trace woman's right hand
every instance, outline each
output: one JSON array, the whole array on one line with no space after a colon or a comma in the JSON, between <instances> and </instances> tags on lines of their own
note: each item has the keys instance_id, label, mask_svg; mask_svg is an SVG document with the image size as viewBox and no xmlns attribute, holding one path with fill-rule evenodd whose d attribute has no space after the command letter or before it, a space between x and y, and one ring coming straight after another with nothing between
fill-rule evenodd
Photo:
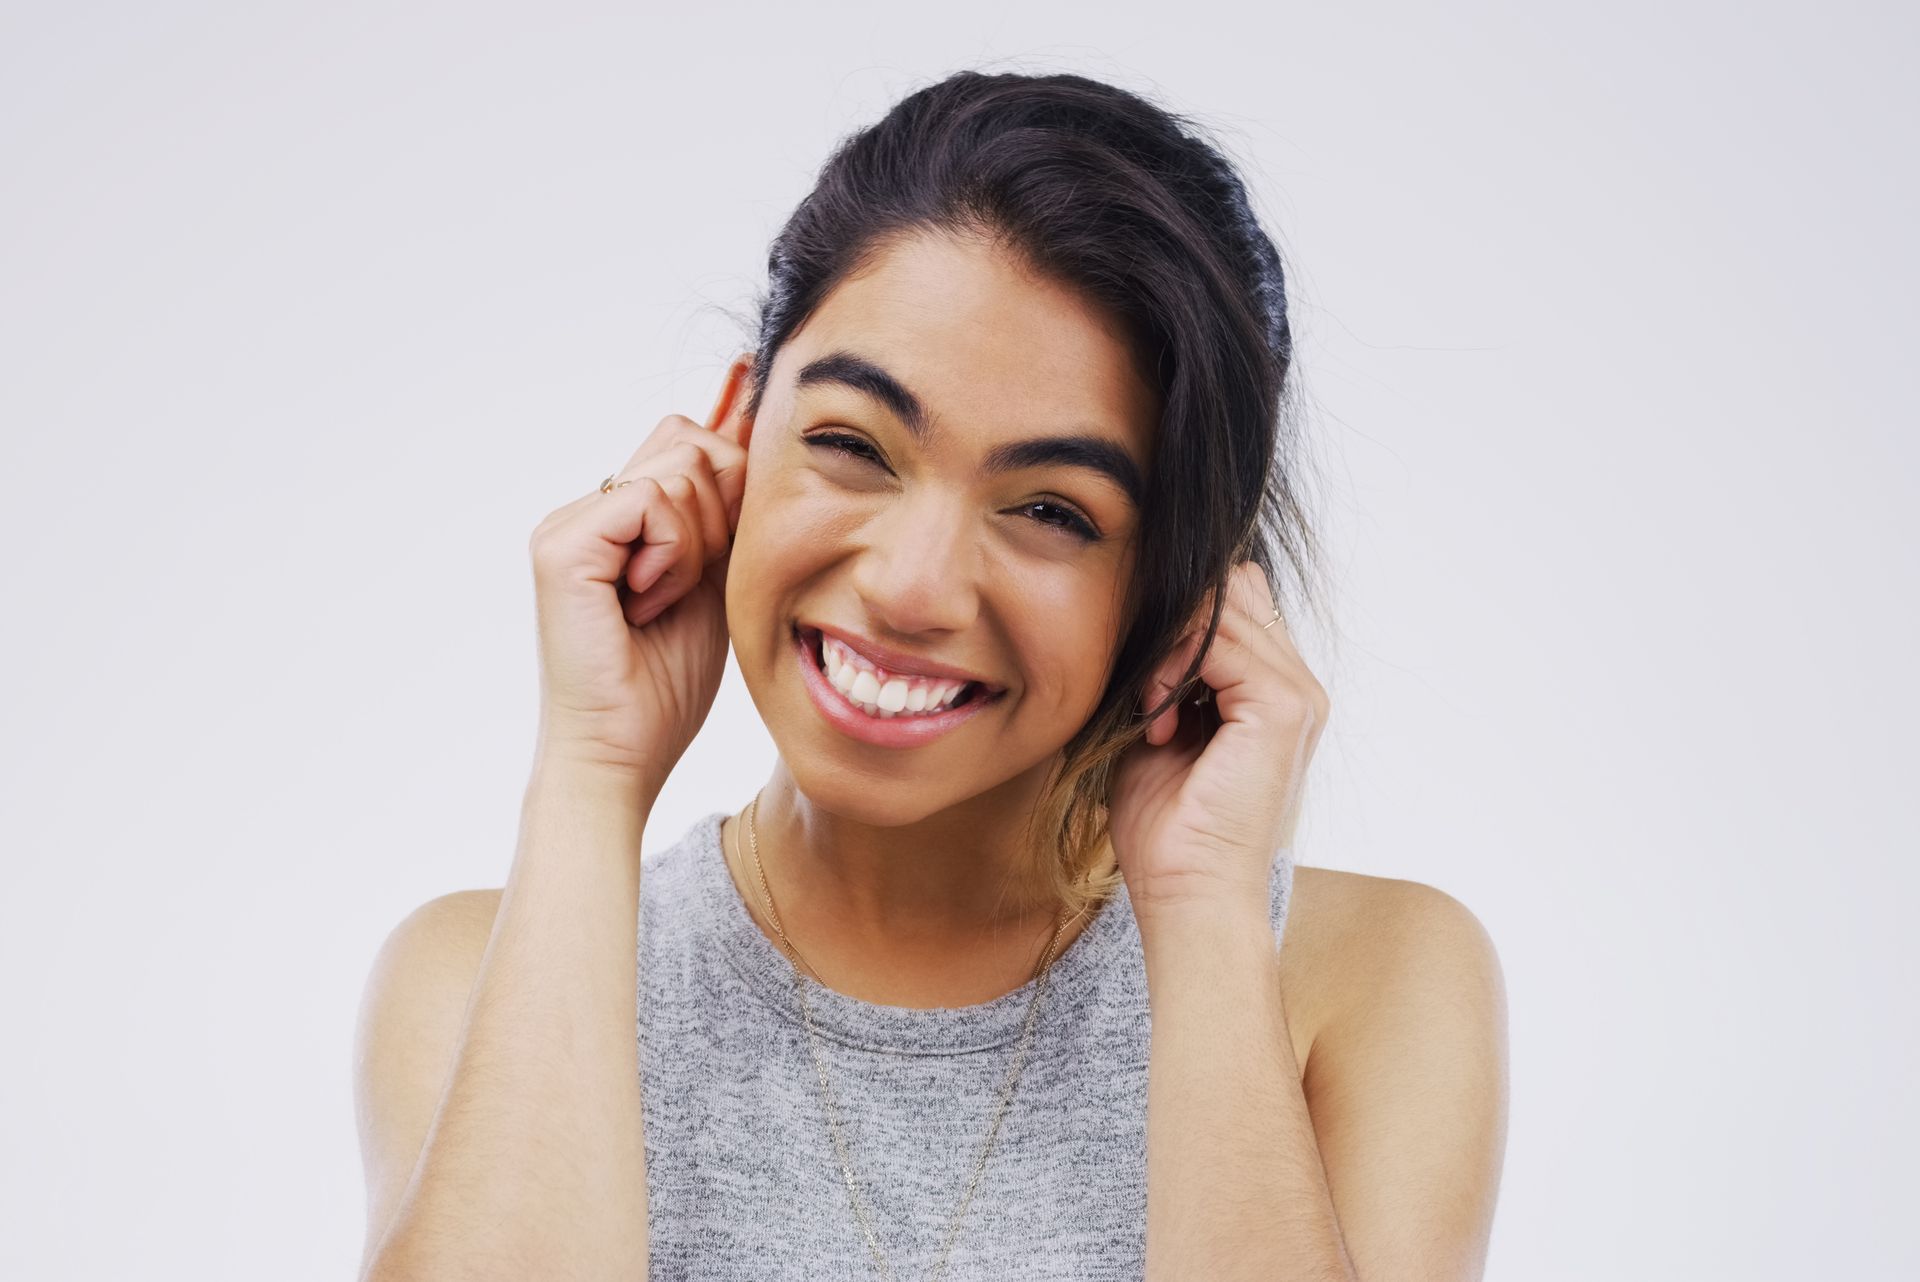
<instances>
[{"instance_id":1,"label":"woman's right hand","mask_svg":"<svg viewBox=\"0 0 1920 1282\"><path fill-rule=\"evenodd\" d=\"M738 365L714 414L717 430L680 415L666 416L615 477L611 492L595 490L547 515L529 539L535 580L541 679L540 751L633 772L640 784L657 792L704 722L723 676L729 641L725 615L726 569L744 490L747 453L739 418L725 413L738 387Z\"/></svg>"}]
</instances>

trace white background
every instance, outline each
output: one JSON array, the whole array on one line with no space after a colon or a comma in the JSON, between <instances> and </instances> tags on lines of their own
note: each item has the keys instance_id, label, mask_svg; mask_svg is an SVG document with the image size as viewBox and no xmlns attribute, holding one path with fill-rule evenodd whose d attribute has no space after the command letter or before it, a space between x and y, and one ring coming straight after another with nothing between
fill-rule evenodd
<instances>
[{"instance_id":1,"label":"white background","mask_svg":"<svg viewBox=\"0 0 1920 1282\"><path fill-rule=\"evenodd\" d=\"M1300 638L1335 704L1297 854L1301 862L1430 882L1472 907L1498 943L1511 1001L1512 1123L1489 1279L1913 1278L1915 1192L1914 728L1915 22L1910 5L1176 5L752 6L64 3L0 16L0 546L4 546L4 888L0 890L0 1273L11 1278L350 1278L364 1218L349 1074L360 986L384 933L428 897L505 880L537 708L527 536L543 514L599 483L665 413L706 414L777 229L835 139L951 69L1078 70L1153 93L1214 129L1241 161L1288 260L1338 626ZM713 715L648 827L649 850L763 782L773 752L732 669Z\"/></svg>"}]
</instances>

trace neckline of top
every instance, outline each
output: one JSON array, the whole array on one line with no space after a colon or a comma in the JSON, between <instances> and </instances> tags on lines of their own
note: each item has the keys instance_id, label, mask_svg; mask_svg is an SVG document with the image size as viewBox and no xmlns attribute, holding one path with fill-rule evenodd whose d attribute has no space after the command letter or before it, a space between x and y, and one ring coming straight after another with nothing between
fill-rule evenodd
<instances>
[{"instance_id":1,"label":"neckline of top","mask_svg":"<svg viewBox=\"0 0 1920 1282\"><path fill-rule=\"evenodd\" d=\"M990 1049L1011 1043L1020 1033L1040 977L987 1002L956 1007L914 1008L871 1003L823 985L800 971L814 1027L822 1036L861 1049L893 1055L943 1055ZM794 984L796 968L786 953L762 931L732 878L721 847L721 831L728 812L716 810L697 822L693 849L704 912L726 959L759 999L795 1025L805 1026ZM1122 950L1133 915L1123 882L1048 967L1039 1021L1047 1009L1100 974Z\"/></svg>"}]
</instances>

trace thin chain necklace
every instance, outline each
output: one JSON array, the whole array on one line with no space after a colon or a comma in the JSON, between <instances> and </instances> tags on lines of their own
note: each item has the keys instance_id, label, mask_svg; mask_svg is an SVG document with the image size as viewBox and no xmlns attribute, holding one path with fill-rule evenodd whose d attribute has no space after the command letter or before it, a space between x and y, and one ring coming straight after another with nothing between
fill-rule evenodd
<instances>
[{"instance_id":1,"label":"thin chain necklace","mask_svg":"<svg viewBox=\"0 0 1920 1282\"><path fill-rule=\"evenodd\" d=\"M851 1207L864 1233L869 1249L883 1276L891 1281L893 1274L864 1207L845 1143L799 966L802 961L778 920L759 854L756 823L758 792L747 810L747 831L764 903L775 932L794 961L793 976L826 1109L834 1146L844 1174ZM1007 1082L1002 1086L989 1129L930 1277L933 1282L940 1278L976 1186L987 1161L1023 1067L1051 963L1062 932L1069 923L1063 911L1056 914L1057 926L1035 974L1036 984ZM818 980L818 972L808 963L807 967Z\"/></svg>"}]
</instances>

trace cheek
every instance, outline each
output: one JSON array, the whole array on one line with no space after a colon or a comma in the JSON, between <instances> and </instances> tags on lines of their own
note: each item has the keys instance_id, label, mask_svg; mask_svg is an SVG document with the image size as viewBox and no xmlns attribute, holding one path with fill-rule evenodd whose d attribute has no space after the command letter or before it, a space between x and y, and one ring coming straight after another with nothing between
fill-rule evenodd
<instances>
[{"instance_id":1,"label":"cheek","mask_svg":"<svg viewBox=\"0 0 1920 1282\"><path fill-rule=\"evenodd\" d=\"M725 590L726 618L735 647L744 661L757 656L762 644L759 630L763 623L762 613L770 603L778 573L779 541L769 536L776 523L762 495L750 487L743 498L740 518L730 545Z\"/></svg>"},{"instance_id":2,"label":"cheek","mask_svg":"<svg viewBox=\"0 0 1920 1282\"><path fill-rule=\"evenodd\" d=\"M743 501L741 523L736 535L736 546L745 550L755 565L768 568L805 565L813 550L844 533L846 504L833 502L817 490L786 484L777 489L771 486Z\"/></svg>"},{"instance_id":3,"label":"cheek","mask_svg":"<svg viewBox=\"0 0 1920 1282\"><path fill-rule=\"evenodd\" d=\"M1030 584L1003 599L1002 608L1007 611L1028 683L1025 702L1036 706L1050 718L1065 718L1077 727L1091 714L1104 690L1117 640L1119 622L1112 584L1103 578L1097 584L1069 575Z\"/></svg>"},{"instance_id":4,"label":"cheek","mask_svg":"<svg viewBox=\"0 0 1920 1282\"><path fill-rule=\"evenodd\" d=\"M726 589L727 619L734 636L753 635L753 628L767 622L767 611L777 612L791 605L792 592L816 570L821 552L829 547L832 512L817 494L810 494L791 485L770 482L748 486L730 549Z\"/></svg>"}]
</instances>

